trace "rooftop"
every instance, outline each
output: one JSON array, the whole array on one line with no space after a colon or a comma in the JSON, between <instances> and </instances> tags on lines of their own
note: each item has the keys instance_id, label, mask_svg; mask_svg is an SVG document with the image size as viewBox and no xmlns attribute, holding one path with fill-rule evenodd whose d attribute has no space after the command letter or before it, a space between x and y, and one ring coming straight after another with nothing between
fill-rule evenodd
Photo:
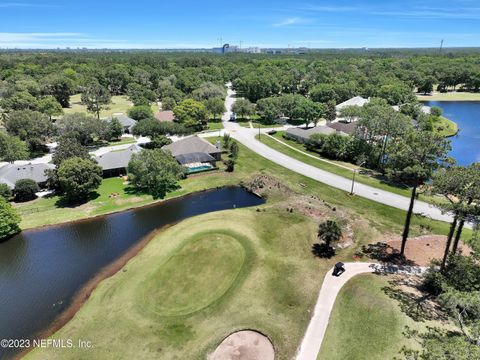
<instances>
[{"instance_id":1,"label":"rooftop","mask_svg":"<svg viewBox=\"0 0 480 360\"><path fill-rule=\"evenodd\" d=\"M129 128L134 126L137 122L137 121L123 114L119 114L121 115L112 115L111 117L107 118L107 121L110 121L114 118L116 118L120 123L123 127L127 127Z\"/></svg>"},{"instance_id":2,"label":"rooftop","mask_svg":"<svg viewBox=\"0 0 480 360\"><path fill-rule=\"evenodd\" d=\"M163 147L164 150L170 151L173 156L176 157L180 155L195 153L205 153L210 154L221 153L221 149L219 149L204 139L197 136L192 136L177 141Z\"/></svg>"},{"instance_id":3,"label":"rooftop","mask_svg":"<svg viewBox=\"0 0 480 360\"><path fill-rule=\"evenodd\" d=\"M358 106L362 107L363 106L371 100L367 99L366 99L360 96L356 96L344 102L339 104L336 106L336 110L338 111L346 107L351 106Z\"/></svg>"},{"instance_id":4,"label":"rooftop","mask_svg":"<svg viewBox=\"0 0 480 360\"><path fill-rule=\"evenodd\" d=\"M162 111L158 112L155 116L159 121L166 122L171 122L175 119L173 111L169 110L165 110L167 111Z\"/></svg>"},{"instance_id":5,"label":"rooftop","mask_svg":"<svg viewBox=\"0 0 480 360\"><path fill-rule=\"evenodd\" d=\"M47 181L47 176L45 175L45 171L50 169L54 169L56 167L52 164L38 163L40 164L32 164L22 165L8 164L0 168L0 183L6 183L12 190L15 186L16 181L23 179L29 179L33 180L38 183L42 183Z\"/></svg>"},{"instance_id":6,"label":"rooftop","mask_svg":"<svg viewBox=\"0 0 480 360\"><path fill-rule=\"evenodd\" d=\"M109 170L116 169L127 168L131 158L133 154L141 151L141 148L135 144L125 149L119 150L114 150L109 152L102 155L96 156L94 158L102 168L104 170Z\"/></svg>"},{"instance_id":7,"label":"rooftop","mask_svg":"<svg viewBox=\"0 0 480 360\"><path fill-rule=\"evenodd\" d=\"M326 134L326 135L335 133L338 132L334 129L326 126L319 126L307 129L298 127L293 128L289 128L286 132L287 134L305 139L309 139L311 135L316 134Z\"/></svg>"}]
</instances>

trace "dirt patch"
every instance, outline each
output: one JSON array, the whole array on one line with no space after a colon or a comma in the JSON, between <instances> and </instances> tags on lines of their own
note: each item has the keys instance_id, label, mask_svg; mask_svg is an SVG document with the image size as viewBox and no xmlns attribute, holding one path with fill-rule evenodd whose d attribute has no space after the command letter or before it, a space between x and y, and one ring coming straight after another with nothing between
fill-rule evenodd
<instances>
[{"instance_id":1,"label":"dirt patch","mask_svg":"<svg viewBox=\"0 0 480 360\"><path fill-rule=\"evenodd\" d=\"M426 235L409 239L406 244L405 253L406 258L415 265L422 266L428 266L431 260L436 259L442 259L444 254L447 237L440 235ZM396 251L400 251L401 245L401 237L396 236L385 240L385 242L388 246L388 251L392 253ZM469 247L463 244L459 244L459 248L462 250L463 254L470 254L470 250Z\"/></svg>"},{"instance_id":2,"label":"dirt patch","mask_svg":"<svg viewBox=\"0 0 480 360\"><path fill-rule=\"evenodd\" d=\"M236 332L226 337L217 348L214 353L209 356L207 360L274 360L274 349L272 344L267 337L255 331L247 330Z\"/></svg>"},{"instance_id":3,"label":"dirt patch","mask_svg":"<svg viewBox=\"0 0 480 360\"><path fill-rule=\"evenodd\" d=\"M273 197L278 201L275 208L285 208L285 211L292 213L299 213L312 219L316 222L320 223L328 219L334 219L342 226L342 239L334 246L337 248L347 248L355 243L354 228L368 225L364 220L360 219L351 220L355 218L344 209L341 210L318 197L313 195L307 195L293 191L293 190L274 178L266 175L260 175L253 178L243 185L250 191L260 196L268 198Z\"/></svg>"}]
</instances>

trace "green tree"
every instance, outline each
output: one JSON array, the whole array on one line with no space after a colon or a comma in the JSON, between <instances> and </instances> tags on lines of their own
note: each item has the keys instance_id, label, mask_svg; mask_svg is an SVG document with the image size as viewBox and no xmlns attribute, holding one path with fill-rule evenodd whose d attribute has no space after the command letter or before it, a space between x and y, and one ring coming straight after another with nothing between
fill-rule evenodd
<instances>
[{"instance_id":1,"label":"green tree","mask_svg":"<svg viewBox=\"0 0 480 360\"><path fill-rule=\"evenodd\" d=\"M411 187L411 197L403 231L400 255L404 256L406 241L407 243L410 228L410 224L418 188L431 178L433 173L447 160L447 154L450 149L450 142L441 136L430 132L425 132L412 130L407 132L404 136L397 138L389 143L387 150L386 174L391 180L398 181L406 185Z\"/></svg>"},{"instance_id":2,"label":"green tree","mask_svg":"<svg viewBox=\"0 0 480 360\"><path fill-rule=\"evenodd\" d=\"M123 132L123 127L120 122L117 118L113 117L111 121L109 122L107 131L108 135L107 136L107 140L118 139L122 136Z\"/></svg>"},{"instance_id":3,"label":"green tree","mask_svg":"<svg viewBox=\"0 0 480 360\"><path fill-rule=\"evenodd\" d=\"M438 117L442 116L443 112L443 111L440 107L434 106L433 106L431 108L431 115L437 117Z\"/></svg>"},{"instance_id":4,"label":"green tree","mask_svg":"<svg viewBox=\"0 0 480 360\"><path fill-rule=\"evenodd\" d=\"M12 163L17 160L24 160L28 159L29 155L28 147L25 142L19 139L18 137L10 136L0 133L0 158L4 161Z\"/></svg>"},{"instance_id":5,"label":"green tree","mask_svg":"<svg viewBox=\"0 0 480 360\"><path fill-rule=\"evenodd\" d=\"M21 179L16 181L14 191L15 196L15 200L19 202L24 202L34 200L36 197L36 193L40 191L38 184L34 180L30 179Z\"/></svg>"},{"instance_id":6,"label":"green tree","mask_svg":"<svg viewBox=\"0 0 480 360\"><path fill-rule=\"evenodd\" d=\"M82 113L76 113L72 114L68 114L56 121L56 127L59 135L72 137L74 138L83 145L90 145L96 138L100 138L105 131L107 125L104 121L100 121L93 117Z\"/></svg>"},{"instance_id":7,"label":"green tree","mask_svg":"<svg viewBox=\"0 0 480 360\"><path fill-rule=\"evenodd\" d=\"M139 106L134 106L128 110L128 116L133 119L139 121L141 120L153 118L153 112L151 107L146 105L141 105Z\"/></svg>"},{"instance_id":8,"label":"green tree","mask_svg":"<svg viewBox=\"0 0 480 360\"><path fill-rule=\"evenodd\" d=\"M272 98L263 98L257 101L257 113L262 117L268 122L273 122L281 113L280 105L278 99L280 98L276 98L270 97Z\"/></svg>"},{"instance_id":9,"label":"green tree","mask_svg":"<svg viewBox=\"0 0 480 360\"><path fill-rule=\"evenodd\" d=\"M129 181L137 188L150 194L156 198L164 198L167 193L177 188L179 180L184 177L184 170L171 155L160 149L146 150L133 155L128 166L128 171Z\"/></svg>"},{"instance_id":10,"label":"green tree","mask_svg":"<svg viewBox=\"0 0 480 360\"><path fill-rule=\"evenodd\" d=\"M12 111L6 119L5 126L8 133L13 136L17 136L22 140L27 142L32 152L45 150L45 143L48 137L52 135L54 128L49 118L40 112L28 110L21 111Z\"/></svg>"},{"instance_id":11,"label":"green tree","mask_svg":"<svg viewBox=\"0 0 480 360\"><path fill-rule=\"evenodd\" d=\"M235 113L240 115L240 118L244 119L249 116L253 115L255 112L255 106L247 99L238 99L233 105L231 110Z\"/></svg>"},{"instance_id":12,"label":"green tree","mask_svg":"<svg viewBox=\"0 0 480 360\"><path fill-rule=\"evenodd\" d=\"M38 106L38 102L36 98L29 93L24 91L18 92L12 95L0 100L0 106L5 109L10 110L37 110Z\"/></svg>"},{"instance_id":13,"label":"green tree","mask_svg":"<svg viewBox=\"0 0 480 360\"><path fill-rule=\"evenodd\" d=\"M418 92L420 92L426 95L427 93L431 93L432 92L434 88L434 84L436 83L436 79L432 76L426 76L418 85Z\"/></svg>"},{"instance_id":14,"label":"green tree","mask_svg":"<svg viewBox=\"0 0 480 360\"><path fill-rule=\"evenodd\" d=\"M192 93L193 98L198 101L208 100L214 98L219 98L223 99L226 95L226 90L224 86L218 85L211 82L207 82L202 84L199 88L194 90Z\"/></svg>"},{"instance_id":15,"label":"green tree","mask_svg":"<svg viewBox=\"0 0 480 360\"><path fill-rule=\"evenodd\" d=\"M53 96L60 104L64 108L68 108L70 105L70 97L72 94L74 88L74 84L72 80L66 76L60 75L51 75L43 80L44 88L43 92L47 95Z\"/></svg>"},{"instance_id":16,"label":"green tree","mask_svg":"<svg viewBox=\"0 0 480 360\"><path fill-rule=\"evenodd\" d=\"M159 149L163 147L172 143L172 140L167 137L168 136L162 135L156 135L152 137L150 142L144 145L146 148L151 149Z\"/></svg>"},{"instance_id":17,"label":"green tree","mask_svg":"<svg viewBox=\"0 0 480 360\"><path fill-rule=\"evenodd\" d=\"M89 154L87 149L78 142L76 138L65 136L60 138L58 142L58 146L52 156L52 161L58 168L65 160L76 157L88 160L92 159Z\"/></svg>"},{"instance_id":18,"label":"green tree","mask_svg":"<svg viewBox=\"0 0 480 360\"><path fill-rule=\"evenodd\" d=\"M206 120L207 116L207 110L205 106L201 103L195 100L191 99L186 99L174 108L174 113L176 121L188 127L197 127L202 124Z\"/></svg>"},{"instance_id":19,"label":"green tree","mask_svg":"<svg viewBox=\"0 0 480 360\"><path fill-rule=\"evenodd\" d=\"M164 97L166 98L163 98L161 103L162 105L162 110L165 111L169 110L173 110L176 105L176 102L174 98L168 97Z\"/></svg>"},{"instance_id":20,"label":"green tree","mask_svg":"<svg viewBox=\"0 0 480 360\"><path fill-rule=\"evenodd\" d=\"M39 100L38 105L38 110L42 113L48 116L51 121L53 116L58 116L63 114L63 110L62 107L58 101L52 96L48 96Z\"/></svg>"},{"instance_id":21,"label":"green tree","mask_svg":"<svg viewBox=\"0 0 480 360\"><path fill-rule=\"evenodd\" d=\"M237 141L233 141L230 146L230 157L234 160L236 160L238 158L239 148L237 143L235 142Z\"/></svg>"},{"instance_id":22,"label":"green tree","mask_svg":"<svg viewBox=\"0 0 480 360\"><path fill-rule=\"evenodd\" d=\"M331 100L326 103L325 115L324 113L325 119L329 122L331 122L335 120L337 116L336 109L336 102L332 100Z\"/></svg>"},{"instance_id":23,"label":"green tree","mask_svg":"<svg viewBox=\"0 0 480 360\"><path fill-rule=\"evenodd\" d=\"M107 108L107 106L111 101L111 95L107 88L104 87L99 84L92 84L85 89L81 96L82 103L86 105L87 110L92 113L96 114L98 120L100 118L100 114L101 110Z\"/></svg>"},{"instance_id":24,"label":"green tree","mask_svg":"<svg viewBox=\"0 0 480 360\"><path fill-rule=\"evenodd\" d=\"M73 157L63 161L59 167L57 173L59 186L63 193L65 200L70 203L84 202L84 201L88 200L90 194L100 186L102 179L102 171L101 167L91 160L87 160L79 157Z\"/></svg>"},{"instance_id":25,"label":"green tree","mask_svg":"<svg viewBox=\"0 0 480 360\"><path fill-rule=\"evenodd\" d=\"M5 240L19 232L20 232L20 226L19 228L20 219L15 210L3 197L0 197L0 241Z\"/></svg>"},{"instance_id":26,"label":"green tree","mask_svg":"<svg viewBox=\"0 0 480 360\"><path fill-rule=\"evenodd\" d=\"M320 240L324 242L327 246L331 246L331 244L340 240L342 235L342 230L338 223L334 220L327 220L319 224L318 231L318 236Z\"/></svg>"},{"instance_id":27,"label":"green tree","mask_svg":"<svg viewBox=\"0 0 480 360\"><path fill-rule=\"evenodd\" d=\"M10 188L7 184L1 183L0 184L0 197L2 197L7 201L8 201L12 198L13 194L12 190Z\"/></svg>"},{"instance_id":28,"label":"green tree","mask_svg":"<svg viewBox=\"0 0 480 360\"><path fill-rule=\"evenodd\" d=\"M455 253L458 247L458 243L460 239L465 220L480 213L476 203L480 200L480 165L474 164L468 167L458 166L453 166L446 169L441 169L434 174L432 182L432 191L437 194L441 194L446 198L447 202L443 202L438 205L445 212L453 213L454 217L450 227L441 267L444 268L447 260L455 231L457 231L454 242L452 252Z\"/></svg>"},{"instance_id":29,"label":"green tree","mask_svg":"<svg viewBox=\"0 0 480 360\"><path fill-rule=\"evenodd\" d=\"M224 100L221 98L210 98L205 101L205 106L207 110L210 114L212 114L214 119L217 119L217 115L222 115L226 110L224 103Z\"/></svg>"}]
</instances>

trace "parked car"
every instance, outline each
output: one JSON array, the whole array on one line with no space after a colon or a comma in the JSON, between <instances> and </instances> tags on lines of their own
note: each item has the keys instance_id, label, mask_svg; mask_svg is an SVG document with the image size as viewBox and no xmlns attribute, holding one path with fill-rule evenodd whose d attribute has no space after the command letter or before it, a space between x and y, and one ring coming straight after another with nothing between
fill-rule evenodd
<instances>
[{"instance_id":1,"label":"parked car","mask_svg":"<svg viewBox=\"0 0 480 360\"><path fill-rule=\"evenodd\" d=\"M234 113L233 112L230 116L230 121L236 121L236 114Z\"/></svg>"}]
</instances>

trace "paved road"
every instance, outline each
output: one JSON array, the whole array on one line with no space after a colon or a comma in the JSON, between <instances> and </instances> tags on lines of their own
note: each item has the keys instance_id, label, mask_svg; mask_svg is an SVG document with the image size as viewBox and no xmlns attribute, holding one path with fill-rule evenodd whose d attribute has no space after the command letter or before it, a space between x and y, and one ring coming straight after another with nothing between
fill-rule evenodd
<instances>
[{"instance_id":1,"label":"paved road","mask_svg":"<svg viewBox=\"0 0 480 360\"><path fill-rule=\"evenodd\" d=\"M234 122L230 122L231 107L235 101L235 92L229 89L225 104L227 111L222 118L224 123L225 131L231 134L231 136L253 151L266 158L280 165L293 171L333 187L349 192L351 188L351 180L304 163L273 149L254 138L258 133L257 129L244 128ZM409 205L410 199L404 196L392 193L388 191L376 188L356 182L355 185L355 194L362 197L403 210L407 210ZM422 214L436 220L447 221L452 221L451 216L444 214L437 208L427 203L420 201L415 202L414 212L418 214Z\"/></svg>"},{"instance_id":2,"label":"paved road","mask_svg":"<svg viewBox=\"0 0 480 360\"><path fill-rule=\"evenodd\" d=\"M400 267L392 265L384 265L369 263L345 263L345 273L338 277L332 276L333 268L327 273L323 282L314 311L314 315L312 317L297 354L296 360L316 360L329 322L329 318L338 293L345 283L350 279L358 274L378 272L385 273L394 273L421 274L427 269L420 267Z\"/></svg>"}]
</instances>

